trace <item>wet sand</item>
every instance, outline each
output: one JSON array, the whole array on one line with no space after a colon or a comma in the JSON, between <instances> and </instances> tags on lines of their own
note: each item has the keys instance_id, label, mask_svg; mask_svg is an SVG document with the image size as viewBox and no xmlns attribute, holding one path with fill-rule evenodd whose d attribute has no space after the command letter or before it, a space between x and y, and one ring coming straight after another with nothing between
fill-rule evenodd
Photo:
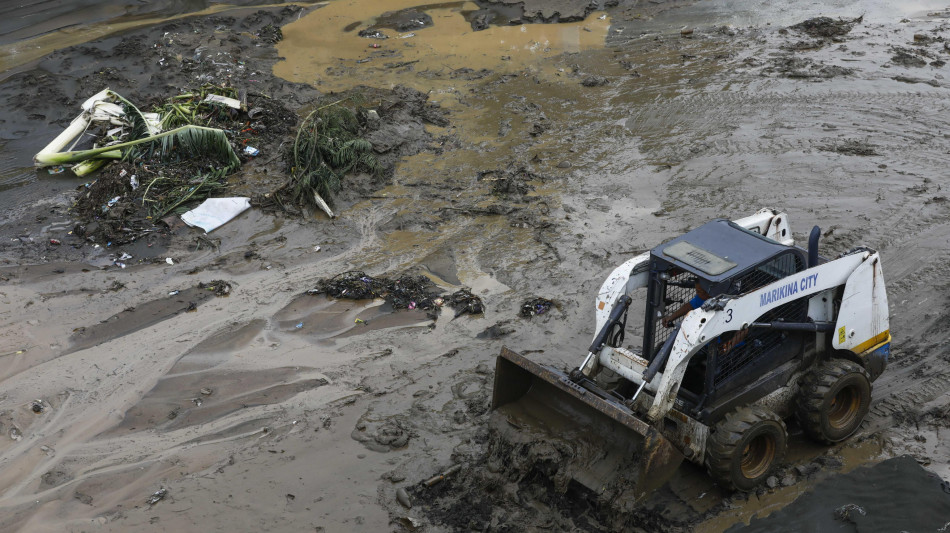
<instances>
[{"instance_id":1,"label":"wet sand","mask_svg":"<svg viewBox=\"0 0 950 533\"><path fill-rule=\"evenodd\" d=\"M890 368L875 384L871 414L858 437L830 450L808 444L796 433L776 488L749 495L724 495L698 468L685 466L656 499L640 529L717 531L781 509L823 478L906 453L936 475L950 479L945 441L950 374L944 313L950 214L945 191L948 124L947 13L934 6L886 14L872 2L843 3L826 12L750 9L744 4L689 5L622 3L575 22L505 26L474 32L463 13L480 7L468 2L426 8L433 25L409 32L383 28L388 40L360 38L356 32L413 3L340 1L285 19L279 46L255 48L255 58L289 82L259 81L303 105L317 94L365 84L385 89L399 83L424 91L447 112L449 126L426 126L435 146L400 159L393 176L370 194L343 194L335 220L277 218L254 209L211 234L220 247L195 246L194 229L175 234L157 258L175 258L118 269L105 258L114 251L50 246L47 240L70 230L70 193L81 181L24 173L23 163L7 165L22 178L1 193L15 198L0 226L0 355L5 363L0 384L0 529L15 531L147 531L172 530L365 531L410 530L415 519L431 531L455 530L435 501L465 503L466 527L521 530L610 530L610 525L567 505L550 506L536 493L474 498L465 487L483 450L494 359L503 344L558 367L576 366L593 334L593 300L603 278L620 262L710 218L743 216L768 205L787 212L800 242L815 223L823 229L822 253L830 257L863 243L882 252L894 338ZM375 275L424 272L446 292L468 286L487 304L484 315L454 317L448 308L435 320L373 302L333 301L305 294L317 281L354 268ZM0 118L28 134L2 141L17 148L12 162L30 160L29 138L50 134L75 109L52 99L38 117L18 116L15 85L6 80ZM872 13L839 42L814 39L784 27L814 15L854 17ZM522 302L536 296L554 299L559 307L530 320L517 316ZM466 466L427 497L418 484L458 463ZM87 48L48 57L30 75L70 60L81 66ZM164 88L144 66L131 90L146 93ZM233 287L227 297L209 295L197 286L224 279ZM67 94L77 80L52 76L45 84ZM410 510L396 502L398 488L408 488L416 501ZM160 488L168 491L158 502L146 503ZM500 178L512 182L506 190L493 188Z\"/></svg>"}]
</instances>

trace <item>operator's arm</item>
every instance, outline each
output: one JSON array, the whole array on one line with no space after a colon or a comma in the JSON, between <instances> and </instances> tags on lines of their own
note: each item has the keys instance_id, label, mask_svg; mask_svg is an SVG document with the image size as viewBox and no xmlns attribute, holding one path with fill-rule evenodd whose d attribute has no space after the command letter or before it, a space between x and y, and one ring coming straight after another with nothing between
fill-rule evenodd
<instances>
[{"instance_id":1,"label":"operator's arm","mask_svg":"<svg viewBox=\"0 0 950 533\"><path fill-rule=\"evenodd\" d=\"M705 300L697 295L688 302L684 304L671 314L663 318L662 322L665 327L672 327L674 321L690 312L691 311L701 306Z\"/></svg>"}]
</instances>

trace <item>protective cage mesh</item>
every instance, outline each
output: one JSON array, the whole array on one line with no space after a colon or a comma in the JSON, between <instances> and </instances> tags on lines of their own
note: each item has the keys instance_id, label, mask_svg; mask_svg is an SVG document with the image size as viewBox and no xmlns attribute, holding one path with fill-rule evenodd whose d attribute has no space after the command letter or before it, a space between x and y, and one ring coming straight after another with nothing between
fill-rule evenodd
<instances>
[{"instance_id":1,"label":"protective cage mesh","mask_svg":"<svg viewBox=\"0 0 950 533\"><path fill-rule=\"evenodd\" d=\"M726 353L718 355L713 385L718 386L754 363L765 354L782 343L785 332L775 330L755 328L748 330L743 341ZM729 291L730 295L745 294L801 271L804 267L801 257L793 253L784 253L755 268L733 281ZM688 273L678 273L663 284L664 315L668 315L695 296L695 275ZM804 320L807 309L807 299L797 299L778 307L758 318L760 322L780 321L799 322ZM653 317L651 357L655 356L672 331L663 326L661 317ZM711 342L711 347L718 348L718 344L729 341L737 333L730 332Z\"/></svg>"},{"instance_id":2,"label":"protective cage mesh","mask_svg":"<svg viewBox=\"0 0 950 533\"><path fill-rule=\"evenodd\" d=\"M663 315L668 315L677 309L683 304L690 301L695 295L695 289L694 287L696 276L690 273L682 272L672 277L663 285L664 289L663 299L666 303L666 309ZM653 346L650 352L650 361L653 358L671 333L671 328L664 327L662 317L654 317L653 332ZM674 283L682 283L685 287L679 287Z\"/></svg>"},{"instance_id":3,"label":"protective cage mesh","mask_svg":"<svg viewBox=\"0 0 950 533\"><path fill-rule=\"evenodd\" d=\"M786 333L778 330L754 328L749 330L745 338L731 350L718 356L716 372L714 378L714 385L718 386L758 360L768 352L781 344ZM781 255L749 272L734 282L731 291L737 294L747 293L803 270L802 258L795 254L789 253ZM803 321L807 312L807 299L801 298L779 306L758 318L759 323L776 321L799 322ZM737 332L723 335L719 342L726 342L735 334L742 334Z\"/></svg>"}]
</instances>

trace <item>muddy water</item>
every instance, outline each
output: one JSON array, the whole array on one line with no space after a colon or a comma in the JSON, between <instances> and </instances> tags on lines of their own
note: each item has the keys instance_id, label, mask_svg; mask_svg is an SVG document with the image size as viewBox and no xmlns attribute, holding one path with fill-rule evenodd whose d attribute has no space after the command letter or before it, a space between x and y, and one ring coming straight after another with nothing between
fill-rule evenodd
<instances>
[{"instance_id":1,"label":"muddy water","mask_svg":"<svg viewBox=\"0 0 950 533\"><path fill-rule=\"evenodd\" d=\"M435 102L451 101L453 97L442 95L463 84L457 78L460 69L514 73L530 67L552 69L543 61L564 53L601 48L610 22L605 13L595 13L583 22L558 24L522 24L511 26L493 26L476 32L464 15L479 8L474 2L452 2L420 7L415 0L341 0L334 2L283 28L285 40L277 46L285 60L276 65L274 74L295 81L314 84L323 91L337 91L351 87L352 76L363 79L365 83L383 87L402 84L433 92ZM415 13L426 13L433 23L402 31L391 28L388 19L401 20L400 14L410 9ZM366 38L359 35L363 30L374 30L386 38Z\"/></svg>"},{"instance_id":2,"label":"muddy water","mask_svg":"<svg viewBox=\"0 0 950 533\"><path fill-rule=\"evenodd\" d=\"M237 6L272 5L274 3L249 0L239 0L223 4L206 0L167 0L135 5L123 2L83 0L76 2L61 2L46 0L19 5L8 4L0 9L0 81L9 75L9 70L40 58L52 51L117 33L189 16L224 12Z\"/></svg>"}]
</instances>

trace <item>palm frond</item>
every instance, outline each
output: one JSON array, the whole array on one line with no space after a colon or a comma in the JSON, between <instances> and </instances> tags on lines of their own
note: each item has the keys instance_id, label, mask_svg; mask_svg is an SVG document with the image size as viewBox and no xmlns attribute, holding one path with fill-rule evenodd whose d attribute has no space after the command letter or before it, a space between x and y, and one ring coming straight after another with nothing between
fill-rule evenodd
<instances>
[{"instance_id":1,"label":"palm frond","mask_svg":"<svg viewBox=\"0 0 950 533\"><path fill-rule=\"evenodd\" d=\"M350 172L362 170L376 175L382 168L372 152L372 143L358 136L360 128L356 113L340 104L342 100L314 110L305 118L300 127L293 146L293 166L291 190L294 201L306 205L314 205L314 193L328 199L341 188L343 176Z\"/></svg>"}]
</instances>

